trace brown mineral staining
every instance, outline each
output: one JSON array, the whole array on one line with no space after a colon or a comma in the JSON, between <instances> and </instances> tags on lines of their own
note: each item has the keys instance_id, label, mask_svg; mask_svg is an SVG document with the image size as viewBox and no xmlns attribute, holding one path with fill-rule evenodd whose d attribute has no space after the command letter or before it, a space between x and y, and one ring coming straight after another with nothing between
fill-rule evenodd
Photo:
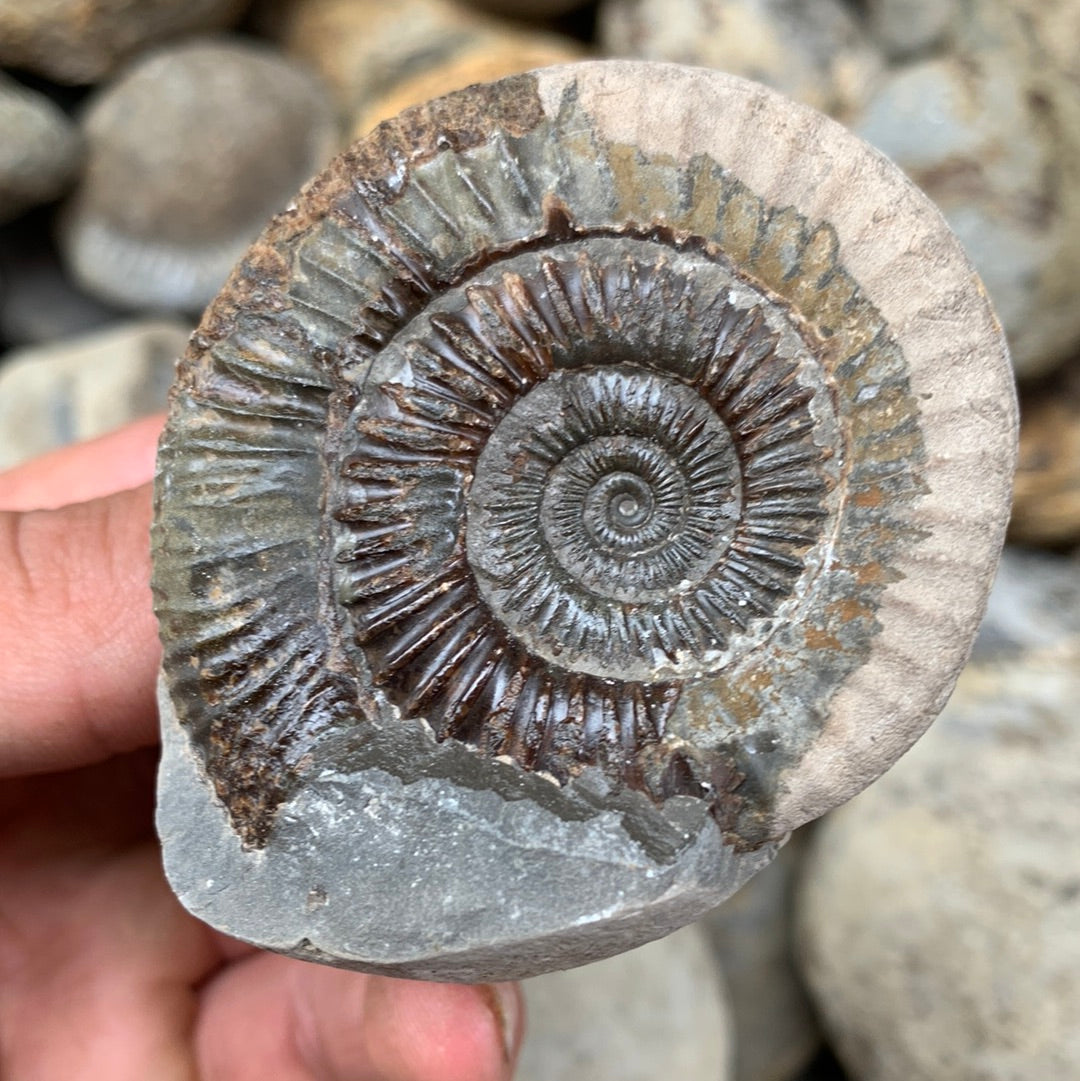
<instances>
[{"instance_id":1,"label":"brown mineral staining","mask_svg":"<svg viewBox=\"0 0 1080 1081\"><path fill-rule=\"evenodd\" d=\"M811 627L806 630L806 646L810 649L830 649L839 650L843 648L843 643L835 636L829 633Z\"/></svg>"},{"instance_id":2,"label":"brown mineral staining","mask_svg":"<svg viewBox=\"0 0 1080 1081\"><path fill-rule=\"evenodd\" d=\"M856 580L861 584L883 585L896 578L890 578L889 572L878 562L872 562L856 568L855 569Z\"/></svg>"},{"instance_id":3,"label":"brown mineral staining","mask_svg":"<svg viewBox=\"0 0 1080 1081\"><path fill-rule=\"evenodd\" d=\"M829 203L784 140L816 146L839 177L865 152L845 135L771 97L752 104L761 149L748 167L746 142L697 124L701 109L723 111L737 134L746 84L703 72L628 64L555 69L472 89L403 113L343 154L267 231L209 312L184 363L160 457L155 585L173 701L239 831L250 844L264 842L275 812L329 738L428 740L432 748L472 748L468 761L541 774L568 790L581 778L659 805L677 796L700 798L739 849L775 836L778 799L801 800L791 776L853 716L871 744L878 713L845 701L866 668L889 673L889 644L914 618L932 639L935 619L888 589L936 574L936 528L943 519L962 535L972 565L951 570L963 626L974 624L1003 509L988 495L952 526L960 496L943 462L964 461L966 483L984 471L990 490L1009 459L1011 403L997 331L965 263L950 286L947 313L923 279L949 243L938 220L900 177L873 171L875 204ZM969 451L965 424L935 422L926 380L940 378L950 332L979 371L952 370L951 389L992 396L1004 425ZM912 260L901 301L881 288L876 257L860 241L881 204L897 215L898 258ZM936 646L921 680L936 695L964 648ZM907 303L935 325L935 349L899 337ZM782 162L784 188L762 195L761 154ZM635 112L633 96L646 84L658 90L650 116ZM866 774L859 759L839 751L843 784ZM926 703L897 721L910 736L929 719ZM633 139L627 120L658 127Z\"/></svg>"}]
</instances>

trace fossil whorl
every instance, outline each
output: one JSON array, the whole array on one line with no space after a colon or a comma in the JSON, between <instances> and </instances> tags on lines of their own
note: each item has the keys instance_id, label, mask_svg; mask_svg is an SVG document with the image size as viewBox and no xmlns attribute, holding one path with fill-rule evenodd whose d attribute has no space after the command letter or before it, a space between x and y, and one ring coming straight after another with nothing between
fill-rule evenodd
<instances>
[{"instance_id":1,"label":"fossil whorl","mask_svg":"<svg viewBox=\"0 0 1080 1081\"><path fill-rule=\"evenodd\" d=\"M313 777L378 767L409 785L426 776L539 803L570 819L617 807L628 830L670 860L688 835L670 816L700 805L735 849L758 846L852 794L901 754L941 706L968 648L1000 546L1013 456L1014 405L1004 343L977 279L935 210L887 161L817 114L729 76L666 65L614 63L567 66L471 89L402 114L336 160L262 236L209 310L182 363L160 456L154 578L171 705L246 845L266 845L280 809Z\"/></svg>"},{"instance_id":2,"label":"fossil whorl","mask_svg":"<svg viewBox=\"0 0 1080 1081\"><path fill-rule=\"evenodd\" d=\"M498 259L436 298L385 347L342 428L340 478L331 486L339 595L373 679L406 714L425 718L439 737L458 737L564 781L588 763L663 797L672 782L644 768L687 681L716 675L755 647L761 649L804 602L833 519L841 453L837 420L821 370L790 313L710 256L646 237L569 237ZM904 442L890 454L901 473L896 490L916 484Z\"/></svg>"}]
</instances>

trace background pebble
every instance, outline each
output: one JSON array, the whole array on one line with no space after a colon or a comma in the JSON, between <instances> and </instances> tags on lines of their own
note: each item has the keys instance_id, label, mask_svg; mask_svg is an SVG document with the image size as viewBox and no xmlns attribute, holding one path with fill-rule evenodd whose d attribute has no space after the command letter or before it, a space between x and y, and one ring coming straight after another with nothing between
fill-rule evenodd
<instances>
[{"instance_id":1,"label":"background pebble","mask_svg":"<svg viewBox=\"0 0 1080 1081\"><path fill-rule=\"evenodd\" d=\"M64 272L52 241L51 216L44 210L36 214L26 215L0 230L0 341L11 346L50 342L55 339L75 336L121 318L118 310L90 296L76 286Z\"/></svg>"},{"instance_id":2,"label":"background pebble","mask_svg":"<svg viewBox=\"0 0 1080 1081\"><path fill-rule=\"evenodd\" d=\"M690 926L660 940L602 962L522 981L528 1027L515 1081L730 1081L731 1040L727 998L706 937L699 926Z\"/></svg>"},{"instance_id":3,"label":"background pebble","mask_svg":"<svg viewBox=\"0 0 1080 1081\"><path fill-rule=\"evenodd\" d=\"M190 41L147 55L90 102L82 124L89 150L86 171L62 218L59 243L69 271L87 290L109 302L132 308L197 312L212 298L241 254L273 213L281 210L303 182L325 163L337 145L337 133L329 96L316 78L303 68L252 42L221 39Z\"/></svg>"},{"instance_id":4,"label":"background pebble","mask_svg":"<svg viewBox=\"0 0 1080 1081\"><path fill-rule=\"evenodd\" d=\"M956 21L959 17L963 0L864 0L870 33L874 40L890 58L903 58L926 52L945 44Z\"/></svg>"},{"instance_id":5,"label":"background pebble","mask_svg":"<svg viewBox=\"0 0 1080 1081\"><path fill-rule=\"evenodd\" d=\"M976 652L945 711L910 753L875 785L824 821L815 834L800 899L802 966L844 1064L858 1081L1074 1081L1080 1077L1080 785L1080 603L1080 563L1060 557L1017 552L1008 554Z\"/></svg>"},{"instance_id":6,"label":"background pebble","mask_svg":"<svg viewBox=\"0 0 1080 1081\"><path fill-rule=\"evenodd\" d=\"M631 56L712 67L764 83L812 106L843 118L862 101L881 68L882 59L847 5L838 0L603 0L599 16L599 41L605 53L616 56Z\"/></svg>"},{"instance_id":7,"label":"background pebble","mask_svg":"<svg viewBox=\"0 0 1080 1081\"><path fill-rule=\"evenodd\" d=\"M1068 546L1080 543L1080 367L1074 363L1028 396L1022 416L1019 457L1014 491L1013 514L1009 525L1010 536L1018 542L1051 546Z\"/></svg>"},{"instance_id":8,"label":"background pebble","mask_svg":"<svg viewBox=\"0 0 1080 1081\"><path fill-rule=\"evenodd\" d=\"M89 2L85 0L0 0L0 65L26 69L62 83L94 83L114 71L119 64L145 46L180 34L224 28L236 22L249 0L138 0L134 2Z\"/></svg>"},{"instance_id":9,"label":"background pebble","mask_svg":"<svg viewBox=\"0 0 1080 1081\"><path fill-rule=\"evenodd\" d=\"M319 72L333 91L348 140L364 135L376 124L408 107L472 84L580 58L584 51L578 43L560 36L499 22L447 0L403 0L391 5L378 0L284 0L266 13L264 26L287 51Z\"/></svg>"},{"instance_id":10,"label":"background pebble","mask_svg":"<svg viewBox=\"0 0 1080 1081\"><path fill-rule=\"evenodd\" d=\"M13 219L26 209L59 196L73 180L81 155L81 141L75 128L62 111L46 97L27 88L0 73L0 223Z\"/></svg>"},{"instance_id":11,"label":"background pebble","mask_svg":"<svg viewBox=\"0 0 1080 1081\"><path fill-rule=\"evenodd\" d=\"M9 353L0 372L0 470L62 445L100 435L130 421L164 409L176 359L185 347L191 326L177 322L141 321L115 325L93 334Z\"/></svg>"},{"instance_id":12,"label":"background pebble","mask_svg":"<svg viewBox=\"0 0 1080 1081\"><path fill-rule=\"evenodd\" d=\"M807 830L800 830L787 842L774 861L700 923L711 942L728 989L734 1030L734 1081L790 1081L810 1062L821 1043L821 1033L795 966L792 937L792 920L795 884L805 857Z\"/></svg>"}]
</instances>

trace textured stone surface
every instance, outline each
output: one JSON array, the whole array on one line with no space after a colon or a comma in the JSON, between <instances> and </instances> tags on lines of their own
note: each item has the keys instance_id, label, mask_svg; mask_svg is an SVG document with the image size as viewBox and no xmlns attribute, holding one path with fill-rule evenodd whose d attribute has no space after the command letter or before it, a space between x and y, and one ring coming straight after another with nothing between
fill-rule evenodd
<instances>
[{"instance_id":1,"label":"textured stone surface","mask_svg":"<svg viewBox=\"0 0 1080 1081\"><path fill-rule=\"evenodd\" d=\"M0 65L27 69L63 83L92 83L111 73L122 61L148 45L174 36L226 27L239 17L248 0L149 0L90 3L80 0L0 0Z\"/></svg>"},{"instance_id":2,"label":"textured stone surface","mask_svg":"<svg viewBox=\"0 0 1080 1081\"><path fill-rule=\"evenodd\" d=\"M0 73L0 223L15 217L25 209L60 196L73 178L81 156L81 141L74 127L61 110L43 95L28 89Z\"/></svg>"},{"instance_id":3,"label":"textured stone surface","mask_svg":"<svg viewBox=\"0 0 1080 1081\"><path fill-rule=\"evenodd\" d=\"M14 351L0 359L0 470L59 446L103 434L122 424L165 408L177 358L185 347L191 328L175 322L150 321L119 324L85 336Z\"/></svg>"},{"instance_id":4,"label":"textured stone surface","mask_svg":"<svg viewBox=\"0 0 1080 1081\"><path fill-rule=\"evenodd\" d=\"M267 218L285 205L297 187L322 165L335 147L336 135L329 98L315 77L270 49L242 39L194 40L148 54L92 100L82 119L89 152L86 171L65 212L60 235L62 252L72 274L90 291L108 301L135 308L198 311L208 302Z\"/></svg>"},{"instance_id":5,"label":"textured stone surface","mask_svg":"<svg viewBox=\"0 0 1080 1081\"><path fill-rule=\"evenodd\" d=\"M1046 59L1025 50L1015 37L1010 44L984 45L909 64L891 73L852 124L854 130L894 159L935 200L965 246L990 291L1007 332L1019 374L1033 374L1048 369L1073 347L1080 333L1080 316L1064 281L1074 281L1080 192L1071 178L1076 147L1062 133L1072 121L1072 108L1064 95L1076 96L1062 83L1054 91L1037 89L1048 80L1036 66Z\"/></svg>"},{"instance_id":6,"label":"textured stone surface","mask_svg":"<svg viewBox=\"0 0 1080 1081\"><path fill-rule=\"evenodd\" d=\"M820 1031L795 966L792 941L795 885L803 863L807 837L800 831L782 848L774 861L701 922L721 969L729 994L734 1033L734 1081L790 1081L810 1062L821 1043Z\"/></svg>"},{"instance_id":7,"label":"textured stone surface","mask_svg":"<svg viewBox=\"0 0 1080 1081\"><path fill-rule=\"evenodd\" d=\"M844 119L862 101L882 66L882 59L849 8L836 0L605 0L600 9L599 34L601 47L609 55L671 61L706 66L765 83L801 101Z\"/></svg>"},{"instance_id":8,"label":"textured stone surface","mask_svg":"<svg viewBox=\"0 0 1080 1081\"><path fill-rule=\"evenodd\" d=\"M948 1081L1025 1081L1031 1077L1074 1081L1080 1074L1080 827L1080 732L1075 711L1080 692L1080 568L1075 560L1008 551L979 643L950 703L925 740L875 786L817 827L801 900L801 931L805 970L824 1018L853 1077L863 1081L909 1081L914 1077Z\"/></svg>"},{"instance_id":9,"label":"textured stone surface","mask_svg":"<svg viewBox=\"0 0 1080 1081\"><path fill-rule=\"evenodd\" d=\"M515 1081L653 1081L660 1078L676 1078L680 1081L729 1081L732 1035L728 1006L721 979L710 955L709 943L699 927L687 927L666 938L603 962L527 980L522 986L527 1012L527 1029Z\"/></svg>"},{"instance_id":10,"label":"textured stone surface","mask_svg":"<svg viewBox=\"0 0 1080 1081\"><path fill-rule=\"evenodd\" d=\"M1068 4L1020 4L997 0L975 0L947 21L934 51L893 68L860 113L849 118L852 129L891 156L936 201L965 246L987 286L1007 332L1018 374L1027 376L1047 371L1073 352L1080 339L1080 310L1074 302L1074 283L1080 270L1080 137L1080 98L1077 93L1080 9ZM916 31L923 8L906 4L883 5L882 14ZM933 5L944 19L949 5Z\"/></svg>"},{"instance_id":11,"label":"textured stone surface","mask_svg":"<svg viewBox=\"0 0 1080 1081\"><path fill-rule=\"evenodd\" d=\"M205 317L184 360L159 459L154 584L175 726L163 774L161 825L169 874L186 904L219 927L280 949L358 967L448 978L493 978L557 968L628 948L701 914L728 894L786 832L869 784L931 721L965 656L1001 540L1014 448L1014 403L1004 345L972 269L928 202L882 158L829 121L762 88L704 70L626 63L557 68L464 92L401 116L340 157L257 242ZM543 857L517 858L520 837L542 838ZM438 906L400 915L429 886Z\"/></svg>"}]
</instances>

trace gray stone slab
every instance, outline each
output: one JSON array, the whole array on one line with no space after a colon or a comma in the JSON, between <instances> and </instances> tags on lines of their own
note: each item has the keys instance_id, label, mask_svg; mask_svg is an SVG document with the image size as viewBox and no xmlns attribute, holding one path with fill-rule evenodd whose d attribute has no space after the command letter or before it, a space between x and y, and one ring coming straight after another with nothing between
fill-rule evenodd
<instances>
[{"instance_id":1,"label":"gray stone slab","mask_svg":"<svg viewBox=\"0 0 1080 1081\"><path fill-rule=\"evenodd\" d=\"M226 933L292 956L391 975L463 981L507 980L587 963L660 937L708 911L772 858L774 846L739 856L710 821L671 861L657 859L625 833L621 814L607 810L582 821L569 821L529 800L509 801L493 791L466 788L446 778L424 777L407 784L380 768L342 774L331 766L312 771L304 788L281 808L273 837L263 849L245 849L176 720L167 694L160 695L163 743L157 822L170 882L187 909Z\"/></svg>"}]
</instances>

